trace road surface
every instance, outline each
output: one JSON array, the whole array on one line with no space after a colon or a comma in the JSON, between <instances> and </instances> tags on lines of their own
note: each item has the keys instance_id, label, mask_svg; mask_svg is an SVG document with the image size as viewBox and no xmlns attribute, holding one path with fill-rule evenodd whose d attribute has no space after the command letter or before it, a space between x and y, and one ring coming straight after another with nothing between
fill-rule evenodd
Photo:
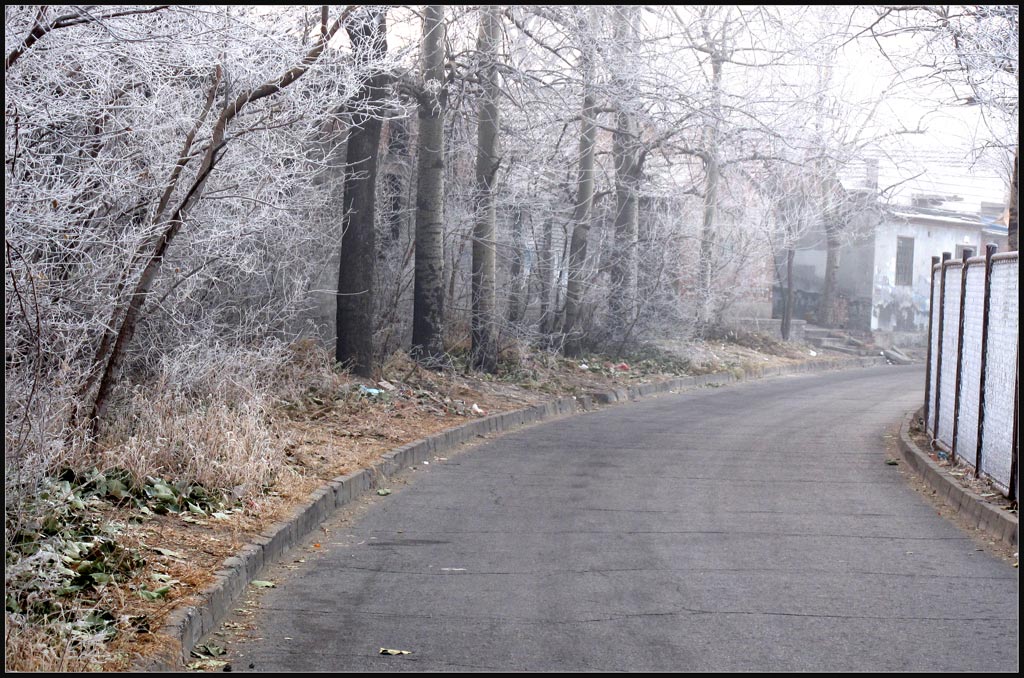
<instances>
[{"instance_id":1,"label":"road surface","mask_svg":"<svg viewBox=\"0 0 1024 678\"><path fill-rule=\"evenodd\" d=\"M1018 575L1010 565L987 554L908 487L896 466L886 465L886 432L923 398L921 367L880 367L759 381L662 397L532 426L410 471L390 496L369 498L361 508L328 522L329 529L269 574L278 587L252 593L254 608L232 620L251 629L227 635L233 671L456 671L460 670L571 671L1016 671L1018 667ZM379 655L381 647L411 652L396 656Z\"/></svg>"}]
</instances>

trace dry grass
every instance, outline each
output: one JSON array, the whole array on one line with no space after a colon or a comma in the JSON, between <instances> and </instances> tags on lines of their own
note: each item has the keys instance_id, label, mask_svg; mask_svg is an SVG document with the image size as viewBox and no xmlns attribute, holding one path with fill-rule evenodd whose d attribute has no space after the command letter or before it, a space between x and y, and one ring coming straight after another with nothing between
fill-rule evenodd
<instances>
[{"instance_id":1,"label":"dry grass","mask_svg":"<svg viewBox=\"0 0 1024 678\"><path fill-rule=\"evenodd\" d=\"M67 598L64 618L47 624L10 613L6 614L7 666L13 670L124 670L133 658L157 651L152 632L173 608L192 603L222 561L274 522L286 518L324 481L373 464L387 450L459 424L476 415L472 406L489 414L541 401L552 395L594 391L613 384L646 382L666 375L735 368L738 364L794 360L731 344L681 344L633 358L627 370L597 355L585 362L513 347L503 360L499 375L487 376L425 370L400 352L390 357L382 367L383 384L358 380L334 368L330 353L309 342L249 352L196 351L163 361L151 382L120 392L112 422L103 432L102 457L77 459L78 464L128 471L133 478L159 477L184 484L198 483L222 498L226 513L141 515L137 503L117 506L97 500L86 509L102 516L101 522L120 525L118 545L142 559L130 575L83 596ZM112 616L117 633L112 640L68 632L92 608ZM176 582L160 600L143 600L138 590L152 587L154 575Z\"/></svg>"}]
</instances>

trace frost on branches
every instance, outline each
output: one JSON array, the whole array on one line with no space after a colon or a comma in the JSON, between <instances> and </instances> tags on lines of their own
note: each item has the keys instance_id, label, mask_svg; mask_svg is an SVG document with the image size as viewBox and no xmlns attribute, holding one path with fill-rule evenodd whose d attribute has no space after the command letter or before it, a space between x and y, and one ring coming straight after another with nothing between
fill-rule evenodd
<instances>
[{"instance_id":1,"label":"frost on branches","mask_svg":"<svg viewBox=\"0 0 1024 678\"><path fill-rule=\"evenodd\" d=\"M9 7L5 11L6 460L7 489L29 490L36 479L72 455L85 453L103 429L102 417L123 375L144 379L201 354L227 360L240 347L272 359L281 340L295 335L311 284L339 240L339 193L334 183L311 179L336 169L345 128L336 119L371 67L356 64L330 41L346 21L359 21L358 12L335 10L323 23L319 9L293 7L269 12L255 7L49 7Z\"/></svg>"}]
</instances>

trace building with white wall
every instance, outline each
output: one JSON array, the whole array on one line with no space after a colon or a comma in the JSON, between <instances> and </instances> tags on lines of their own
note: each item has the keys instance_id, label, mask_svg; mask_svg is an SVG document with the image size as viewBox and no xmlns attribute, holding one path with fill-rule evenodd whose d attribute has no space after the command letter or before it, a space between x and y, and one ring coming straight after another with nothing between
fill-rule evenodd
<instances>
[{"instance_id":1,"label":"building with white wall","mask_svg":"<svg viewBox=\"0 0 1024 678\"><path fill-rule=\"evenodd\" d=\"M1001 251L1006 249L1006 228L990 204L970 213L959 202L954 205L933 196L918 196L911 205L873 209L871 218L853 230L840 251L837 279L837 293L842 329L862 335L871 334L878 343L915 343L927 329L932 257L947 252L959 259L965 249L977 254L983 252L985 244L996 243ZM823 290L827 252L824 234L811 232L799 243L794 262L794 318L815 322ZM773 298L773 317L782 317L782 288L776 283Z\"/></svg>"}]
</instances>

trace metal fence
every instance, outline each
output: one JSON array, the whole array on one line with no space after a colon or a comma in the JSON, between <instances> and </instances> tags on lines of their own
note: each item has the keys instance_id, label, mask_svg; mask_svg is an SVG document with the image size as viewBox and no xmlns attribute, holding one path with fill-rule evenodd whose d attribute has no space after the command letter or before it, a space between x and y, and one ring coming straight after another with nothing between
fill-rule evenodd
<instances>
[{"instance_id":1,"label":"metal fence","mask_svg":"<svg viewBox=\"0 0 1024 678\"><path fill-rule=\"evenodd\" d=\"M975 474L988 478L1011 499L1017 499L1018 472L1017 437L1017 410L1019 382L1018 355L1019 344L1018 305L1019 260L1017 251L995 254L995 246L989 245L984 256L951 260L949 252L933 259L925 406L925 427L937 447L975 470Z\"/></svg>"}]
</instances>

